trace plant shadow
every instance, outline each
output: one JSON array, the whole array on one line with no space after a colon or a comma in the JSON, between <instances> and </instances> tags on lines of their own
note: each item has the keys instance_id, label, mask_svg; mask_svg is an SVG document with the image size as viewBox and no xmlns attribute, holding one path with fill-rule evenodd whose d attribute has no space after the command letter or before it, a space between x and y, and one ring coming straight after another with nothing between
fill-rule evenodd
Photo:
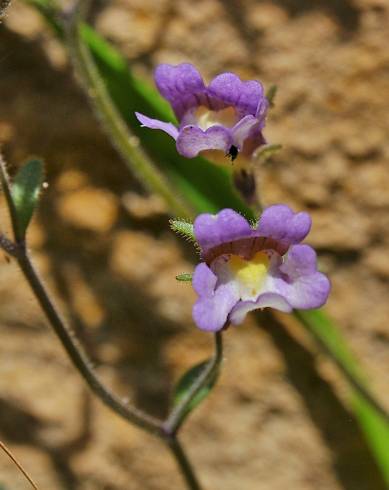
<instances>
[{"instance_id":1,"label":"plant shadow","mask_svg":"<svg viewBox=\"0 0 389 490\"><path fill-rule=\"evenodd\" d=\"M336 395L330 384L321 377L317 369L314 355L296 341L282 324L271 313L264 311L258 317L260 328L265 329L283 356L286 367L286 376L290 382L300 395L303 402L312 421L319 430L324 444L331 450L333 467L340 482L345 490L385 490L386 486L358 424L352 413L348 411Z\"/></svg>"}]
</instances>

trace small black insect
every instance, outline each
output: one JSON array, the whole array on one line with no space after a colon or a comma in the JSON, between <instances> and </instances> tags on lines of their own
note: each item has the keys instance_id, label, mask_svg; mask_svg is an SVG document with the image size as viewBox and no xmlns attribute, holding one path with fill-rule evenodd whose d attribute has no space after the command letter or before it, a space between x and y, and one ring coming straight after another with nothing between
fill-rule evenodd
<instances>
[{"instance_id":1,"label":"small black insect","mask_svg":"<svg viewBox=\"0 0 389 490\"><path fill-rule=\"evenodd\" d=\"M231 145L227 154L226 155L226 156L231 158L231 162L233 162L237 157L239 152L238 148L234 145Z\"/></svg>"}]
</instances>

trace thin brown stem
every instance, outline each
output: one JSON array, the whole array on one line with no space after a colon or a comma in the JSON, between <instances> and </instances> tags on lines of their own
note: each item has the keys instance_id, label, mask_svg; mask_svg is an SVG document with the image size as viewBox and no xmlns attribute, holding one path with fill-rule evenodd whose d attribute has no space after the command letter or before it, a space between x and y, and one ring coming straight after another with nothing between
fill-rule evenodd
<instances>
[{"instance_id":1,"label":"thin brown stem","mask_svg":"<svg viewBox=\"0 0 389 490\"><path fill-rule=\"evenodd\" d=\"M32 479L23 467L17 460L9 449L4 443L0 441L0 447L7 455L12 461L22 474L29 483L34 490L39 490L38 488Z\"/></svg>"},{"instance_id":2,"label":"thin brown stem","mask_svg":"<svg viewBox=\"0 0 389 490\"><path fill-rule=\"evenodd\" d=\"M26 249L22 247L17 257L18 263L37 300L74 365L95 394L101 401L115 412L127 420L148 432L162 437L163 435L161 422L136 408L126 404L106 386L100 380L78 341L59 315L42 282L36 272L30 259Z\"/></svg>"},{"instance_id":3,"label":"thin brown stem","mask_svg":"<svg viewBox=\"0 0 389 490\"><path fill-rule=\"evenodd\" d=\"M177 437L178 436L173 436L168 440L168 444L170 448L178 466L181 473L184 478L186 483L189 490L203 490L194 472L191 464L182 446Z\"/></svg>"}]
</instances>

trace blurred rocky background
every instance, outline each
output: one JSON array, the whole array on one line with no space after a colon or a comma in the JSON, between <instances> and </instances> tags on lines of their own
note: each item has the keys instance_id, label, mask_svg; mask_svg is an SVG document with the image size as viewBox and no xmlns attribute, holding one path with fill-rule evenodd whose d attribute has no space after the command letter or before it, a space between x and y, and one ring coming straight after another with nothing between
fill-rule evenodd
<instances>
[{"instance_id":1,"label":"blurred rocky background","mask_svg":"<svg viewBox=\"0 0 389 490\"><path fill-rule=\"evenodd\" d=\"M327 310L342 326L345 337L367 370L372 388L389 408L389 300L389 167L389 3L385 0L115 0L107 2L96 2L91 20L102 34L120 48L137 72L151 80L153 67L161 62L191 61L208 79L221 71L234 71L244 78L259 78L268 87L277 83L279 92L265 132L268 140L284 147L258 174L265 203L283 202L311 212L315 223L308 241L320 252L321 266L332 278L333 290ZM12 170L31 154L45 158L48 184L30 234L32 253L44 279L106 381L122 394L156 415L165 415L172 385L184 369L210 355L211 337L195 329L191 319L192 291L189 285L175 283L175 274L190 270L196 253L169 232L167 215L159 198L147 196L128 173L97 124L71 72L65 52L35 11L14 0L0 29L0 142ZM347 404L347 390L331 363L322 356L290 319L286 327L270 322L258 326L251 317L245 325L227 332L224 371L217 389L189 420L181 435L205 488L216 490L385 490L380 475ZM13 261L0 254L0 435L43 490L160 490L184 488L173 461L160 442L125 424L90 396L47 324ZM0 454L0 482L8 490L27 490L27 484L4 454ZM0 227L7 230L7 217L2 203Z\"/></svg>"}]
</instances>

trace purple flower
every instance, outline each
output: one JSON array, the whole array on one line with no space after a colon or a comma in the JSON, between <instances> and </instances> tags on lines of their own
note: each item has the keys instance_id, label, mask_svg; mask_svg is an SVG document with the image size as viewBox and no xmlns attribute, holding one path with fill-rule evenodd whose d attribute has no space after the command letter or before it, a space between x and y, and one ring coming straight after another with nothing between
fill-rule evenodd
<instances>
[{"instance_id":1,"label":"purple flower","mask_svg":"<svg viewBox=\"0 0 389 490\"><path fill-rule=\"evenodd\" d=\"M241 81L239 77L232 73L224 73L217 76L206 87L199 73L193 65L185 63L176 66L165 64L159 65L155 72L155 81L159 91L170 103L179 122L178 129L174 124L150 118L140 113L135 113L142 126L163 130L175 139L178 152L185 157L192 158L206 150L221 150L226 154L230 155L232 160L241 152L247 156L251 156L258 147L266 143L262 133L269 103L264 95L263 85L256 81Z\"/></svg>"},{"instance_id":2,"label":"purple flower","mask_svg":"<svg viewBox=\"0 0 389 490\"><path fill-rule=\"evenodd\" d=\"M238 324L242 322L249 311L270 307L286 312L291 312L293 308L305 309L318 308L326 302L330 289L329 279L317 270L316 253L310 246L300 243L307 235L311 226L311 218L306 212L294 213L287 205L274 205L265 209L256 226L252 227L244 217L230 209L224 209L216 215L200 214L194 222L194 233L201 250L202 263L195 268L192 284L199 297L193 308L193 318L199 328L208 331L217 331L229 324Z\"/></svg>"}]
</instances>

